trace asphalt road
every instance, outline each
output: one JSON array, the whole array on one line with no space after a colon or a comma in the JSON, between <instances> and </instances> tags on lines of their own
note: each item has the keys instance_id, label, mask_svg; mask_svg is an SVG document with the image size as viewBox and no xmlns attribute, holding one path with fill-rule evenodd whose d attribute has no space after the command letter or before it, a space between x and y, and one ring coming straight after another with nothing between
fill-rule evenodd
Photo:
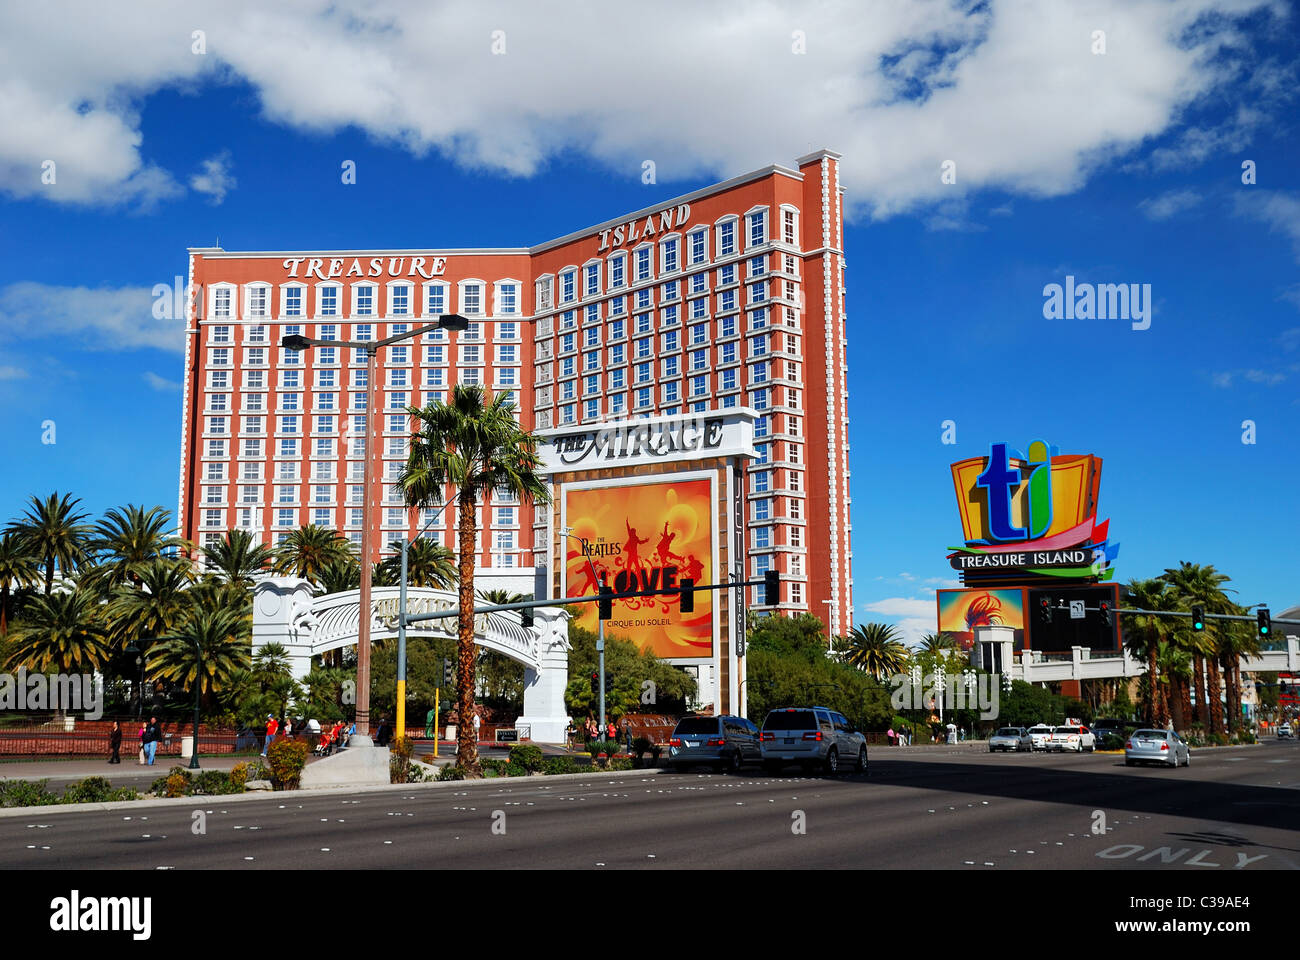
<instances>
[{"instance_id":1,"label":"asphalt road","mask_svg":"<svg viewBox=\"0 0 1300 960\"><path fill-rule=\"evenodd\" d=\"M767 776L756 770L739 775L624 773L577 779L492 780L376 793L277 794L238 803L178 801L174 807L45 815L40 808L0 820L0 869L399 868L928 868L982 871L1055 868L1187 870L1197 872L1300 868L1300 744L1290 741L1247 748L1194 752L1191 769L1126 768L1118 755L961 754L873 749L869 776L833 779Z\"/></svg>"}]
</instances>

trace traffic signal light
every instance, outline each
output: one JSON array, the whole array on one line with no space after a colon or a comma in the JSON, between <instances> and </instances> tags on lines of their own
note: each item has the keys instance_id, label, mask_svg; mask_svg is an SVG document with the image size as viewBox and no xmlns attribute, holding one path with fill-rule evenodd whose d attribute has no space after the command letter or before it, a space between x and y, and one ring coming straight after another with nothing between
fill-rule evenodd
<instances>
[{"instance_id":1,"label":"traffic signal light","mask_svg":"<svg viewBox=\"0 0 1300 960\"><path fill-rule=\"evenodd\" d=\"M592 689L595 690L599 683L600 675L598 671L593 671L590 676L591 683L592 685Z\"/></svg>"},{"instance_id":2,"label":"traffic signal light","mask_svg":"<svg viewBox=\"0 0 1300 960\"><path fill-rule=\"evenodd\" d=\"M685 578L680 581L680 613L692 613L694 610L694 580L689 578Z\"/></svg>"},{"instance_id":3,"label":"traffic signal light","mask_svg":"<svg viewBox=\"0 0 1300 960\"><path fill-rule=\"evenodd\" d=\"M774 569L770 569L765 572L764 604L770 606L774 606L780 603L779 590L779 572Z\"/></svg>"},{"instance_id":4,"label":"traffic signal light","mask_svg":"<svg viewBox=\"0 0 1300 960\"><path fill-rule=\"evenodd\" d=\"M1261 607L1257 612L1257 616L1258 632L1261 637L1268 637L1271 631L1271 618L1270 611L1265 607Z\"/></svg>"},{"instance_id":5,"label":"traffic signal light","mask_svg":"<svg viewBox=\"0 0 1300 960\"><path fill-rule=\"evenodd\" d=\"M453 682L452 667L451 661L446 658L442 658L442 668L443 682L445 686L451 686Z\"/></svg>"},{"instance_id":6,"label":"traffic signal light","mask_svg":"<svg viewBox=\"0 0 1300 960\"><path fill-rule=\"evenodd\" d=\"M612 601L610 597L614 591L606 585L602 584L599 591L600 595L598 602L598 618L601 620L608 620L612 618Z\"/></svg>"},{"instance_id":7,"label":"traffic signal light","mask_svg":"<svg viewBox=\"0 0 1300 960\"><path fill-rule=\"evenodd\" d=\"M1108 601L1102 601L1100 604L1100 619L1103 626L1111 626L1111 613L1110 606Z\"/></svg>"},{"instance_id":8,"label":"traffic signal light","mask_svg":"<svg viewBox=\"0 0 1300 960\"><path fill-rule=\"evenodd\" d=\"M614 677L611 671L605 674L605 690L612 690L614 683Z\"/></svg>"},{"instance_id":9,"label":"traffic signal light","mask_svg":"<svg viewBox=\"0 0 1300 960\"><path fill-rule=\"evenodd\" d=\"M1205 628L1205 622L1204 607L1199 605L1194 605L1191 610L1192 626L1194 632L1203 632Z\"/></svg>"},{"instance_id":10,"label":"traffic signal light","mask_svg":"<svg viewBox=\"0 0 1300 960\"><path fill-rule=\"evenodd\" d=\"M1039 601L1039 621L1045 624L1052 624L1052 619L1051 602L1049 598L1043 596Z\"/></svg>"}]
</instances>

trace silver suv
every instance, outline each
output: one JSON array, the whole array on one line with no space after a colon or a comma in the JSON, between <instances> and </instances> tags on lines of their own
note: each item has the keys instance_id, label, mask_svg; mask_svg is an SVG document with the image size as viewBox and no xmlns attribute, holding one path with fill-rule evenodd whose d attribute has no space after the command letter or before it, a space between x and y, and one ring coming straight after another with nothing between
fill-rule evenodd
<instances>
[{"instance_id":1,"label":"silver suv","mask_svg":"<svg viewBox=\"0 0 1300 960\"><path fill-rule=\"evenodd\" d=\"M770 711L764 722L760 737L761 754L765 770L775 774L788 764L799 764L806 770L816 769L834 776L851 765L856 773L866 773L868 762L865 736L854 728L842 714L825 707L792 707Z\"/></svg>"},{"instance_id":2,"label":"silver suv","mask_svg":"<svg viewBox=\"0 0 1300 960\"><path fill-rule=\"evenodd\" d=\"M758 738L759 732L753 723L744 718L733 716L692 716L681 719L671 735L667 760L667 768L681 771L698 764L708 764L721 771L738 772L743 764L759 762L761 756Z\"/></svg>"}]
</instances>

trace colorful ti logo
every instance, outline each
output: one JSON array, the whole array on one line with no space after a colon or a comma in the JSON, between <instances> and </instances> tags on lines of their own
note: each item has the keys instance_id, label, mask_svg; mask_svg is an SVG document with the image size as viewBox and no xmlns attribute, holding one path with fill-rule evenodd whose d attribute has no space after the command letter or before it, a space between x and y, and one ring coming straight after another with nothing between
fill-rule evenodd
<instances>
[{"instance_id":1,"label":"colorful ti logo","mask_svg":"<svg viewBox=\"0 0 1300 960\"><path fill-rule=\"evenodd\" d=\"M988 529L991 539L1002 541L1032 540L1044 536L1052 524L1051 469L1051 450L1046 442L1036 440L1030 444L1027 457L1020 457L1013 452L1014 458L1023 462L1023 469L1011 466L1006 442L992 444L985 470L976 478L976 486L987 491L989 525ZM1025 526L1017 526L1013 519L1013 500L1023 483L1025 488L1024 505Z\"/></svg>"}]
</instances>

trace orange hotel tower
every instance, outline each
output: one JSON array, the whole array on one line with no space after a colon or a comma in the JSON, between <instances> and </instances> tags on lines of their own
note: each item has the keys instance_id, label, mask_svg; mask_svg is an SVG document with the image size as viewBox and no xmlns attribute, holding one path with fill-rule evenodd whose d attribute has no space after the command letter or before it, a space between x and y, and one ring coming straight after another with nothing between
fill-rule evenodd
<instances>
[{"instance_id":1,"label":"orange hotel tower","mask_svg":"<svg viewBox=\"0 0 1300 960\"><path fill-rule=\"evenodd\" d=\"M190 248L179 510L180 534L203 547L233 528L254 531L269 547L304 523L327 526L360 545L367 366L359 350L319 347L297 353L279 347L284 335L358 341L383 338L455 312L472 321L465 332L436 331L384 349L379 356L382 424L373 448L373 549L377 558L390 555L388 543L421 530L434 511L407 511L392 484L405 459L412 424L404 408L443 399L457 382L514 392L524 428L532 430L740 407L756 410L756 459L744 471L745 562L750 580L775 567L783 576L780 614L813 613L837 636L852 628L850 488L840 155L823 149L796 161L796 168L773 165L556 239L521 248L244 252ZM493 496L481 515L479 567L529 567L547 558L545 511ZM427 534L455 550L455 511L449 508ZM757 586L748 597L754 614L769 611Z\"/></svg>"}]
</instances>

